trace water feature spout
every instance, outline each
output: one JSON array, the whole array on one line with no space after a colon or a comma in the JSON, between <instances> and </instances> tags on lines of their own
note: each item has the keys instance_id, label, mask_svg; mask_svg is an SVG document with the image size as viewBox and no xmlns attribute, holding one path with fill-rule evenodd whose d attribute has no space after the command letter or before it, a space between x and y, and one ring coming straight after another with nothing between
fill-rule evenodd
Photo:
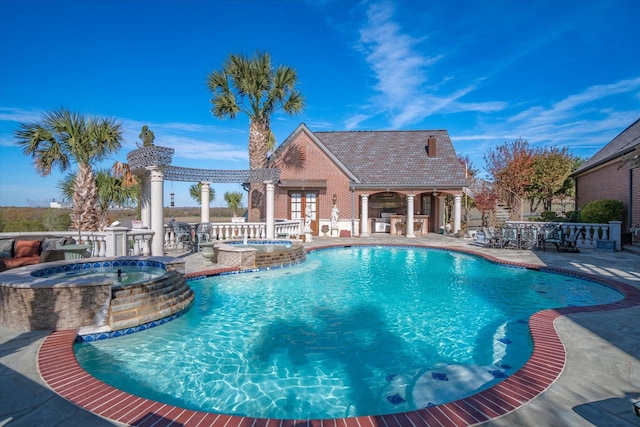
<instances>
[{"instance_id":1,"label":"water feature spout","mask_svg":"<svg viewBox=\"0 0 640 427\"><path fill-rule=\"evenodd\" d=\"M245 234L243 240L243 244L245 245L249 244L246 242L248 241L247 236L247 234Z\"/></svg>"}]
</instances>

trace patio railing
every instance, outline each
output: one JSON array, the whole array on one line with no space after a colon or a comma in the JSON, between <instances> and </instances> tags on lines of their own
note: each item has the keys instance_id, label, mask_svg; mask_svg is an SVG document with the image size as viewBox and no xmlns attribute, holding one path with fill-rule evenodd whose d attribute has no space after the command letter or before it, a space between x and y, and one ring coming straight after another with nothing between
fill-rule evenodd
<instances>
[{"instance_id":1,"label":"patio railing","mask_svg":"<svg viewBox=\"0 0 640 427\"><path fill-rule=\"evenodd\" d=\"M130 255L151 255L151 243L154 233L152 230L144 229L138 229L130 230L125 227L110 227L102 231L88 232L84 231L79 234L77 231L49 231L27 232L8 232L0 233L0 238L18 238L23 237L35 239L38 238L73 238L79 244L88 246L87 252L90 257L106 257Z\"/></svg>"},{"instance_id":2,"label":"patio railing","mask_svg":"<svg viewBox=\"0 0 640 427\"><path fill-rule=\"evenodd\" d=\"M102 231L89 232L65 231L12 232L0 233L0 238L18 238L22 237L31 238L72 238L79 244L88 245L87 254L91 257L109 257L131 255L140 255L147 256L151 255L151 244L154 237L154 231L143 228L129 229L125 227L110 227ZM207 240L219 240L242 239L246 236L249 239L266 239L266 223L261 222L249 223L210 223ZM166 226L164 236L164 248L169 251L193 249L196 243L196 224L189 224L191 234L189 246L181 246L172 227ZM275 238L296 238L300 235L301 225L300 220L292 221L279 221L275 223Z\"/></svg>"},{"instance_id":3,"label":"patio railing","mask_svg":"<svg viewBox=\"0 0 640 427\"><path fill-rule=\"evenodd\" d=\"M576 247L581 248L597 248L598 241L615 241L615 250L621 250L621 231L621 221L611 221L607 224L589 223L559 222L545 222L545 223L526 221L506 221L506 224L519 227L522 226L536 226L540 227L551 226L556 226L561 227L564 235L571 241L575 241Z\"/></svg>"},{"instance_id":4,"label":"patio railing","mask_svg":"<svg viewBox=\"0 0 640 427\"><path fill-rule=\"evenodd\" d=\"M166 250L185 250L191 248L197 247L198 241L203 238L207 241L217 241L239 239L266 239L266 223L262 222L247 222L243 223L235 222L215 222L209 223L205 231L198 228L199 224L193 223L186 224L191 228L191 235L188 241L184 241L176 231L175 228L169 225L165 226L164 246ZM276 221L274 227L274 238L297 238L301 233L301 224L299 220L288 220L286 221Z\"/></svg>"}]
</instances>

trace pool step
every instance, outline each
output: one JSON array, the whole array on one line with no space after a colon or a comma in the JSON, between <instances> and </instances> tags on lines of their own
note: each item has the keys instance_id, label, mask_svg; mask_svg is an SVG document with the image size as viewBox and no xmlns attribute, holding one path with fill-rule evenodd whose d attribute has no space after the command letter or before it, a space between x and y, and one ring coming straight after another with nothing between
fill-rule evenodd
<instances>
[{"instance_id":1,"label":"pool step","mask_svg":"<svg viewBox=\"0 0 640 427\"><path fill-rule=\"evenodd\" d=\"M132 285L116 286L112 287L112 296L109 320L110 330L118 330L133 327L167 317L184 309L192 303L194 296L183 275L175 271L169 271L160 280L156 279L138 283Z\"/></svg>"}]
</instances>

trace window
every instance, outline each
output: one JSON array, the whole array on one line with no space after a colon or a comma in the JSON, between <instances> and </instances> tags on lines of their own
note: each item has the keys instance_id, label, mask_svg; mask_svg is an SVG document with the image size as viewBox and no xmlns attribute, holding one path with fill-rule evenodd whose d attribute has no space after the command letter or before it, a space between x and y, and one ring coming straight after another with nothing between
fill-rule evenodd
<instances>
[{"instance_id":1,"label":"window","mask_svg":"<svg viewBox=\"0 0 640 427\"><path fill-rule=\"evenodd\" d=\"M294 220L303 218L302 211L303 213L302 206L302 193L291 193L290 198L291 202L290 203L291 219Z\"/></svg>"},{"instance_id":2,"label":"window","mask_svg":"<svg viewBox=\"0 0 640 427\"><path fill-rule=\"evenodd\" d=\"M307 192L305 193L297 191L293 191L289 193L290 199L290 219L295 220L300 220L305 218L307 209L309 209L309 213L311 220L311 228L316 236L318 231L318 225L317 204L318 192Z\"/></svg>"}]
</instances>

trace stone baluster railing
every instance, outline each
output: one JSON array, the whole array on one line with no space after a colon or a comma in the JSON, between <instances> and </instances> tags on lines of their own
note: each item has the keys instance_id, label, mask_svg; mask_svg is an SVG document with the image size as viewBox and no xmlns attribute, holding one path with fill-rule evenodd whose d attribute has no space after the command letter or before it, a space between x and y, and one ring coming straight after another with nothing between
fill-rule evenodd
<instances>
[{"instance_id":1,"label":"stone baluster railing","mask_svg":"<svg viewBox=\"0 0 640 427\"><path fill-rule=\"evenodd\" d=\"M297 238L301 233L302 228L301 221L297 220L290 221L286 221L280 222L275 223L275 236L280 236L295 237Z\"/></svg>"},{"instance_id":2,"label":"stone baluster railing","mask_svg":"<svg viewBox=\"0 0 640 427\"><path fill-rule=\"evenodd\" d=\"M134 255L140 255L147 256L151 255L151 243L153 235L153 232L149 233L150 230L135 229L128 232L128 244L129 254Z\"/></svg>"},{"instance_id":3,"label":"stone baluster railing","mask_svg":"<svg viewBox=\"0 0 640 427\"><path fill-rule=\"evenodd\" d=\"M621 250L621 221L611 221L607 224L589 223L557 222L547 222L543 223L528 221L506 221L507 224L519 226L535 226L542 227L550 225L556 225L562 227L563 231L568 237L569 242L575 240L577 248L597 248L597 240L612 240L616 242L615 246L617 250Z\"/></svg>"},{"instance_id":4,"label":"stone baluster railing","mask_svg":"<svg viewBox=\"0 0 640 427\"><path fill-rule=\"evenodd\" d=\"M104 231L88 232L84 231L79 234L75 231L17 232L0 233L0 237L13 238L22 236L43 237L63 237L72 238L79 244L89 245L88 252L89 256L97 258L134 255L150 256L151 252L151 246L154 236L154 230L138 228L130 230L125 227L108 227ZM236 222L230 223L210 223L210 240L244 239L245 235L248 239L266 239L266 223L261 222L243 223ZM292 238L299 237L302 223L298 220L280 221L275 223L275 236L286 236ZM171 227L165 227L163 238L165 250L170 251L176 250L176 235Z\"/></svg>"},{"instance_id":5,"label":"stone baluster railing","mask_svg":"<svg viewBox=\"0 0 640 427\"><path fill-rule=\"evenodd\" d=\"M245 235L249 239L262 239L266 238L266 223L260 222L245 223L233 222L217 223L211 222L209 229L209 240L237 240L244 239ZM300 235L300 221L294 220L292 221L283 221L275 223L275 235L286 235L289 237L296 237ZM170 250L175 248L175 239L170 228L165 228L165 248ZM196 223L191 225L195 227Z\"/></svg>"}]
</instances>

